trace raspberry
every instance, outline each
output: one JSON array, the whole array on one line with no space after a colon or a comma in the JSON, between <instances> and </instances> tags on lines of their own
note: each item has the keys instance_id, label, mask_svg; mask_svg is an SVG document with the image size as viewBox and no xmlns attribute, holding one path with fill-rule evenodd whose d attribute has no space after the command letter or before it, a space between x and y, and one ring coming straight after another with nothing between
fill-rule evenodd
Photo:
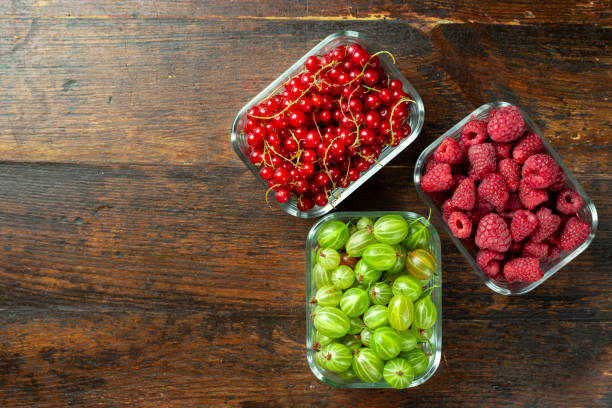
<instances>
[{"instance_id":1,"label":"raspberry","mask_svg":"<svg viewBox=\"0 0 612 408\"><path fill-rule=\"evenodd\" d=\"M496 157L501 160L501 159L510 158L513 145L512 143L501 143L495 142L493 144L495 148L496 153Z\"/></svg>"},{"instance_id":2,"label":"raspberry","mask_svg":"<svg viewBox=\"0 0 612 408\"><path fill-rule=\"evenodd\" d=\"M495 206L502 209L509 197L509 194L504 179L501 175L495 173L493 174L489 174L481 183L478 187L478 196L486 200Z\"/></svg>"},{"instance_id":3,"label":"raspberry","mask_svg":"<svg viewBox=\"0 0 612 408\"><path fill-rule=\"evenodd\" d=\"M505 252L509 249L512 239L507 225L503 218L496 214L490 213L481 219L478 225L475 240L476 245L482 249L490 249L499 252Z\"/></svg>"},{"instance_id":4,"label":"raspberry","mask_svg":"<svg viewBox=\"0 0 612 408\"><path fill-rule=\"evenodd\" d=\"M541 261L543 261L547 258L548 252L548 243L536 243L530 240L526 241L522 248L521 256L531 256L536 258Z\"/></svg>"},{"instance_id":5,"label":"raspberry","mask_svg":"<svg viewBox=\"0 0 612 408\"><path fill-rule=\"evenodd\" d=\"M490 277L494 277L498 276L501 270L500 262L499 261L504 259L505 254L498 252L485 249L478 251L476 258L477 265Z\"/></svg>"},{"instance_id":6,"label":"raspberry","mask_svg":"<svg viewBox=\"0 0 612 408\"><path fill-rule=\"evenodd\" d=\"M503 274L509 283L518 282L535 282L543 277L543 273L540 268L538 259L534 257L521 257L510 260L503 266Z\"/></svg>"},{"instance_id":7,"label":"raspberry","mask_svg":"<svg viewBox=\"0 0 612 408\"><path fill-rule=\"evenodd\" d=\"M487 122L480 120L474 119L465 124L461 131L460 140L463 145L467 147L474 145L483 143L487 137Z\"/></svg>"},{"instance_id":8,"label":"raspberry","mask_svg":"<svg viewBox=\"0 0 612 408\"><path fill-rule=\"evenodd\" d=\"M447 221L452 213L458 210L452 203L452 199L448 199L442 204L442 208L443 218L446 222Z\"/></svg>"},{"instance_id":9,"label":"raspberry","mask_svg":"<svg viewBox=\"0 0 612 408\"><path fill-rule=\"evenodd\" d=\"M461 238L465 238L469 237L472 231L472 224L470 220L467 215L460 211L456 211L451 213L448 219L448 224L451 230L456 237Z\"/></svg>"},{"instance_id":10,"label":"raspberry","mask_svg":"<svg viewBox=\"0 0 612 408\"><path fill-rule=\"evenodd\" d=\"M425 169L425 173L427 173L434 167L441 162L436 161L433 155L430 155L426 161Z\"/></svg>"},{"instance_id":11,"label":"raspberry","mask_svg":"<svg viewBox=\"0 0 612 408\"><path fill-rule=\"evenodd\" d=\"M545 260L545 262L550 263L557 258L560 254L561 250L558 246L554 245L550 245L549 248L547 256Z\"/></svg>"},{"instance_id":12,"label":"raspberry","mask_svg":"<svg viewBox=\"0 0 612 408\"><path fill-rule=\"evenodd\" d=\"M495 209L494 206L484 199L480 198L481 199L477 199L476 203L473 209L466 214L471 218L474 225L478 224L482 218L486 215L490 213Z\"/></svg>"},{"instance_id":13,"label":"raspberry","mask_svg":"<svg viewBox=\"0 0 612 408\"><path fill-rule=\"evenodd\" d=\"M463 152L461 147L457 141L451 138L446 137L442 142L436 149L433 154L434 159L439 162L451 164L452 165L457 164L463 161Z\"/></svg>"},{"instance_id":14,"label":"raspberry","mask_svg":"<svg viewBox=\"0 0 612 408\"><path fill-rule=\"evenodd\" d=\"M498 168L499 172L505 180L508 191L513 192L518 190L521 173L520 166L513 160L509 158L506 158L501 160L498 164Z\"/></svg>"},{"instance_id":15,"label":"raspberry","mask_svg":"<svg viewBox=\"0 0 612 408\"><path fill-rule=\"evenodd\" d=\"M523 209L522 203L521 203L517 193L511 193L510 195L509 193L509 198L505 205L504 209L508 211L515 211Z\"/></svg>"},{"instance_id":16,"label":"raspberry","mask_svg":"<svg viewBox=\"0 0 612 408\"><path fill-rule=\"evenodd\" d=\"M525 182L533 188L547 188L555 182L557 175L558 167L554 160L547 154L536 154L528 158L523 165L522 170L522 176Z\"/></svg>"},{"instance_id":17,"label":"raspberry","mask_svg":"<svg viewBox=\"0 0 612 408\"><path fill-rule=\"evenodd\" d=\"M569 215L577 212L581 209L582 205L582 200L579 194L575 190L571 189L563 189L559 194L557 198L556 205L557 210L563 214Z\"/></svg>"},{"instance_id":18,"label":"raspberry","mask_svg":"<svg viewBox=\"0 0 612 408\"><path fill-rule=\"evenodd\" d=\"M452 187L453 181L450 165L446 163L440 163L431 168L421 179L421 188L426 192L443 191Z\"/></svg>"},{"instance_id":19,"label":"raspberry","mask_svg":"<svg viewBox=\"0 0 612 408\"><path fill-rule=\"evenodd\" d=\"M464 180L460 182L453 195L451 200L453 205L454 206L463 210L470 210L474 207L476 200L476 189L475 184L473 180L469 178L465 178Z\"/></svg>"},{"instance_id":20,"label":"raspberry","mask_svg":"<svg viewBox=\"0 0 612 408\"><path fill-rule=\"evenodd\" d=\"M557 165L557 173L556 173L554 182L548 188L548 190L553 191L558 191L562 190L565 186L565 176L561 167Z\"/></svg>"},{"instance_id":21,"label":"raspberry","mask_svg":"<svg viewBox=\"0 0 612 408\"><path fill-rule=\"evenodd\" d=\"M512 156L517 163L523 164L527 159L529 157L542 151L543 147L543 144L539 136L534 133L530 132L526 132L517 142L512 152Z\"/></svg>"},{"instance_id":22,"label":"raspberry","mask_svg":"<svg viewBox=\"0 0 612 408\"><path fill-rule=\"evenodd\" d=\"M525 125L523 117L517 107L513 106L506 106L490 113L487 128L487 132L492 140L498 142L510 142L519 138L523 133L525 129Z\"/></svg>"},{"instance_id":23,"label":"raspberry","mask_svg":"<svg viewBox=\"0 0 612 408\"><path fill-rule=\"evenodd\" d=\"M537 211L536 215L538 219L538 224L536 228L532 233L530 237L533 242L539 243L543 241L556 231L559 227L561 223L561 218L557 215L553 214L551 210L545 207L542 207Z\"/></svg>"},{"instance_id":24,"label":"raspberry","mask_svg":"<svg viewBox=\"0 0 612 408\"><path fill-rule=\"evenodd\" d=\"M560 248L566 251L570 251L576 248L586 240L590 233L590 225L585 222L581 221L578 217L574 216L567 221L560 235Z\"/></svg>"},{"instance_id":25,"label":"raspberry","mask_svg":"<svg viewBox=\"0 0 612 408\"><path fill-rule=\"evenodd\" d=\"M538 219L536 215L527 210L519 210L515 212L511 222L510 228L511 234L513 240L519 242L531 234L536 228L538 224Z\"/></svg>"},{"instance_id":26,"label":"raspberry","mask_svg":"<svg viewBox=\"0 0 612 408\"><path fill-rule=\"evenodd\" d=\"M520 182L519 189L519 199L526 209L531 210L535 208L539 205L548 200L548 194L546 190L540 189L535 189L530 187L524 180Z\"/></svg>"},{"instance_id":27,"label":"raspberry","mask_svg":"<svg viewBox=\"0 0 612 408\"><path fill-rule=\"evenodd\" d=\"M482 179L491 173L495 172L496 168L496 156L494 146L490 143L483 143L476 145L470 146L468 150L468 156L470 164L472 165L474 174L480 179Z\"/></svg>"}]
</instances>

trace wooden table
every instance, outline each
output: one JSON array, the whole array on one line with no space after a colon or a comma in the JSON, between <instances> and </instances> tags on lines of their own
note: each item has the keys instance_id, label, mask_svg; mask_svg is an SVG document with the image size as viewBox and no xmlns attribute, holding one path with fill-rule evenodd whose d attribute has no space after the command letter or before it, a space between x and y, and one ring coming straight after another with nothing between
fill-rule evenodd
<instances>
[{"instance_id":1,"label":"wooden table","mask_svg":"<svg viewBox=\"0 0 612 408\"><path fill-rule=\"evenodd\" d=\"M603 407L612 405L611 176L611 72L612 8L609 1L522 2L421 0L409 2L239 0L220 1L4 0L0 8L0 403L4 407L270 407L439 406ZM310 372L305 357L305 237L314 221L294 218L266 205L260 185L235 155L229 141L229 130L237 109L327 34L346 29L359 30L396 56L399 68L421 93L426 107L426 125L417 141L338 207L342 210L410 210L427 213L412 185L413 162L423 148L471 110L487 101L506 100L522 106L536 121L595 202L601 219L597 237L589 249L545 284L523 297L498 296L486 288L443 234L443 360L435 376L415 390L338 390L322 384Z\"/></svg>"}]
</instances>

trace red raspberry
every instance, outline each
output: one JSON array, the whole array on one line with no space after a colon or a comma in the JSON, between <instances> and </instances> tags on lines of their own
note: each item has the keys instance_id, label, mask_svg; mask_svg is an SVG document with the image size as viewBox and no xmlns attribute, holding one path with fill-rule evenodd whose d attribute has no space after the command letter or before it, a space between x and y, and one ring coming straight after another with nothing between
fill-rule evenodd
<instances>
[{"instance_id":1,"label":"red raspberry","mask_svg":"<svg viewBox=\"0 0 612 408\"><path fill-rule=\"evenodd\" d=\"M542 189L534 189L522 180L519 186L519 198L524 207L530 210L532 210L544 202L548 200L548 194L546 190Z\"/></svg>"},{"instance_id":2,"label":"red raspberry","mask_svg":"<svg viewBox=\"0 0 612 408\"><path fill-rule=\"evenodd\" d=\"M540 189L547 188L555 182L557 175L558 167L554 160L547 154L537 154L529 157L525 162L522 168L522 176L525 182L533 188L538 188Z\"/></svg>"},{"instance_id":3,"label":"red raspberry","mask_svg":"<svg viewBox=\"0 0 612 408\"><path fill-rule=\"evenodd\" d=\"M535 282L543 277L543 273L540 268L538 259L534 257L521 257L510 260L503 266L503 274L509 283L518 282Z\"/></svg>"},{"instance_id":4,"label":"red raspberry","mask_svg":"<svg viewBox=\"0 0 612 408\"><path fill-rule=\"evenodd\" d=\"M451 230L456 237L461 238L466 238L470 236L472 231L472 224L470 220L467 215L460 211L456 211L451 213L448 219L448 224Z\"/></svg>"},{"instance_id":5,"label":"red raspberry","mask_svg":"<svg viewBox=\"0 0 612 408\"><path fill-rule=\"evenodd\" d=\"M478 187L478 196L486 200L498 208L503 208L509 197L509 194L504 179L501 175L495 173L493 174L489 174L481 183Z\"/></svg>"},{"instance_id":6,"label":"red raspberry","mask_svg":"<svg viewBox=\"0 0 612 408\"><path fill-rule=\"evenodd\" d=\"M519 210L515 212L511 222L510 228L511 234L513 240L519 242L531 234L536 228L538 224L538 219L536 215L527 210Z\"/></svg>"},{"instance_id":7,"label":"red raspberry","mask_svg":"<svg viewBox=\"0 0 612 408\"><path fill-rule=\"evenodd\" d=\"M468 150L468 155L469 161L473 168L473 171L479 179L483 179L489 174L495 172L496 168L496 155L494 146L490 143L483 143L476 145L470 146Z\"/></svg>"},{"instance_id":8,"label":"red raspberry","mask_svg":"<svg viewBox=\"0 0 612 408\"><path fill-rule=\"evenodd\" d=\"M441 191L449 189L453 184L453 178L450 165L446 163L441 163L436 165L428 172L422 177L421 182L421 187L423 191L428 192Z\"/></svg>"},{"instance_id":9,"label":"red raspberry","mask_svg":"<svg viewBox=\"0 0 612 408\"><path fill-rule=\"evenodd\" d=\"M556 205L557 210L563 214L569 215L577 212L581 209L582 205L582 200L579 194L575 190L571 189L565 189L560 192L557 198Z\"/></svg>"},{"instance_id":10,"label":"red raspberry","mask_svg":"<svg viewBox=\"0 0 612 408\"><path fill-rule=\"evenodd\" d=\"M458 210L452 203L452 199L448 199L441 205L444 220L447 221L452 213Z\"/></svg>"},{"instance_id":11,"label":"red raspberry","mask_svg":"<svg viewBox=\"0 0 612 408\"><path fill-rule=\"evenodd\" d=\"M516 162L522 164L526 161L528 157L541 152L543 148L543 144L539 136L534 133L530 132L526 132L517 142L512 152L512 156Z\"/></svg>"},{"instance_id":12,"label":"red raspberry","mask_svg":"<svg viewBox=\"0 0 612 408\"><path fill-rule=\"evenodd\" d=\"M510 158L511 154L511 151L513 147L513 143L502 143L494 142L493 144L495 148L497 158L501 160L501 159Z\"/></svg>"},{"instance_id":13,"label":"red raspberry","mask_svg":"<svg viewBox=\"0 0 612 408\"><path fill-rule=\"evenodd\" d=\"M523 209L523 207L522 203L521 203L517 193L511 193L508 200L505 205L504 209L508 211L515 211Z\"/></svg>"},{"instance_id":14,"label":"red raspberry","mask_svg":"<svg viewBox=\"0 0 612 408\"><path fill-rule=\"evenodd\" d=\"M550 245L549 248L547 256L545 260L545 262L550 263L554 260L560 255L561 251L561 250L558 246L554 245Z\"/></svg>"},{"instance_id":15,"label":"red raspberry","mask_svg":"<svg viewBox=\"0 0 612 408\"><path fill-rule=\"evenodd\" d=\"M470 210L474 207L476 200L476 189L475 184L473 180L469 178L466 178L460 182L454 193L452 197L452 205L457 208L464 210Z\"/></svg>"},{"instance_id":16,"label":"red raspberry","mask_svg":"<svg viewBox=\"0 0 612 408\"><path fill-rule=\"evenodd\" d=\"M571 251L577 247L585 241L589 235L591 230L590 225L585 222L581 221L578 217L574 216L567 221L560 235L560 249L567 251Z\"/></svg>"},{"instance_id":17,"label":"red raspberry","mask_svg":"<svg viewBox=\"0 0 612 408\"><path fill-rule=\"evenodd\" d=\"M501 271L500 260L503 260L505 255L502 253L485 249L478 251L476 258L477 265L490 277L497 277Z\"/></svg>"},{"instance_id":18,"label":"red raspberry","mask_svg":"<svg viewBox=\"0 0 612 408\"><path fill-rule=\"evenodd\" d=\"M517 107L513 106L506 106L490 113L487 128L487 132L492 140L498 142L510 142L519 138L523 133L525 129L525 125L523 117Z\"/></svg>"},{"instance_id":19,"label":"red raspberry","mask_svg":"<svg viewBox=\"0 0 612 408\"><path fill-rule=\"evenodd\" d=\"M433 155L431 155L431 157L430 155L426 161L425 172L426 173L427 173L434 167L441 162L436 161Z\"/></svg>"},{"instance_id":20,"label":"red raspberry","mask_svg":"<svg viewBox=\"0 0 612 408\"><path fill-rule=\"evenodd\" d=\"M539 243L543 241L556 231L559 227L561 223L561 218L557 215L553 214L551 210L545 207L541 207L536 213L538 220L538 224L536 228L532 233L530 237L533 242Z\"/></svg>"},{"instance_id":21,"label":"red raspberry","mask_svg":"<svg viewBox=\"0 0 612 408\"><path fill-rule=\"evenodd\" d=\"M508 191L513 192L518 190L521 173L520 166L513 160L509 158L505 158L498 163L498 168L499 172L505 180Z\"/></svg>"},{"instance_id":22,"label":"red raspberry","mask_svg":"<svg viewBox=\"0 0 612 408\"><path fill-rule=\"evenodd\" d=\"M434 159L439 162L446 163L453 165L462 162L464 158L462 148L456 140L446 137L442 142L436 149L433 154Z\"/></svg>"},{"instance_id":23,"label":"red raspberry","mask_svg":"<svg viewBox=\"0 0 612 408\"><path fill-rule=\"evenodd\" d=\"M467 147L474 145L483 143L487 137L487 122L480 120L474 119L465 124L461 131L460 140L463 145Z\"/></svg>"},{"instance_id":24,"label":"red raspberry","mask_svg":"<svg viewBox=\"0 0 612 408\"><path fill-rule=\"evenodd\" d=\"M476 245L482 249L490 249L499 252L506 252L509 248L512 241L508 227L503 218L496 214L490 213L481 219L478 225L475 240Z\"/></svg>"},{"instance_id":25,"label":"red raspberry","mask_svg":"<svg viewBox=\"0 0 612 408\"><path fill-rule=\"evenodd\" d=\"M549 245L546 243L536 243L531 240L527 240L524 244L522 248L521 256L531 256L536 258L541 261L543 261L547 258Z\"/></svg>"},{"instance_id":26,"label":"red raspberry","mask_svg":"<svg viewBox=\"0 0 612 408\"><path fill-rule=\"evenodd\" d=\"M554 182L548 188L548 190L553 191L558 191L562 190L565 186L565 176L561 167L557 165L557 173L556 173Z\"/></svg>"},{"instance_id":27,"label":"red raspberry","mask_svg":"<svg viewBox=\"0 0 612 408\"><path fill-rule=\"evenodd\" d=\"M490 213L496 208L486 200L480 198L479 200L478 198L474 207L471 211L467 212L467 215L471 218L474 225L477 225L484 216Z\"/></svg>"}]
</instances>

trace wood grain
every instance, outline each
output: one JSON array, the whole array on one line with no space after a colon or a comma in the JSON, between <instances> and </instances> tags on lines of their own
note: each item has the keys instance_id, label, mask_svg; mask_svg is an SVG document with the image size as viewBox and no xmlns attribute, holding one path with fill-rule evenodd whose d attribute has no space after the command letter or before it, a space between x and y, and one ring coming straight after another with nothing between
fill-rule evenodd
<instances>
[{"instance_id":1,"label":"wood grain","mask_svg":"<svg viewBox=\"0 0 612 408\"><path fill-rule=\"evenodd\" d=\"M428 406L607 407L612 405L612 318L610 176L612 103L610 99L612 20L609 1L578 2L440 1L202 1L185 0L125 1L12 0L0 6L0 329L0 405L4 407L295 407ZM314 221L294 218L265 203L261 186L235 155L228 140L231 122L242 105L326 35L345 29L359 30L396 56L400 69L419 91L426 105L426 125L416 141L337 208L341 210L411 210L426 215L427 209L417 196L412 183L413 162L427 145L480 104L502 99L522 106L536 122L595 203L600 217L597 237L585 252L536 290L520 297L498 296L485 287L443 232L443 361L431 380L413 390L336 390L319 382L310 372L305 357L305 238Z\"/></svg>"}]
</instances>

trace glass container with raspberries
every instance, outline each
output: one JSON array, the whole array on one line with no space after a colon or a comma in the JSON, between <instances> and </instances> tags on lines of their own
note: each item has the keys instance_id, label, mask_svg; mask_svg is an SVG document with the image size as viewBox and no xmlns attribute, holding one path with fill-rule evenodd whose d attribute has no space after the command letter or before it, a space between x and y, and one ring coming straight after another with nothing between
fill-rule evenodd
<instances>
[{"instance_id":1,"label":"glass container with raspberries","mask_svg":"<svg viewBox=\"0 0 612 408\"><path fill-rule=\"evenodd\" d=\"M501 294L514 295L527 293L542 283L587 248L594 237L597 226L597 212L591 200L531 119L517 107L505 102L496 102L481 106L457 124L424 150L417 161L414 176L415 185L420 196L432 209L433 213L443 221L443 226L455 244L489 288Z\"/></svg>"}]
</instances>

